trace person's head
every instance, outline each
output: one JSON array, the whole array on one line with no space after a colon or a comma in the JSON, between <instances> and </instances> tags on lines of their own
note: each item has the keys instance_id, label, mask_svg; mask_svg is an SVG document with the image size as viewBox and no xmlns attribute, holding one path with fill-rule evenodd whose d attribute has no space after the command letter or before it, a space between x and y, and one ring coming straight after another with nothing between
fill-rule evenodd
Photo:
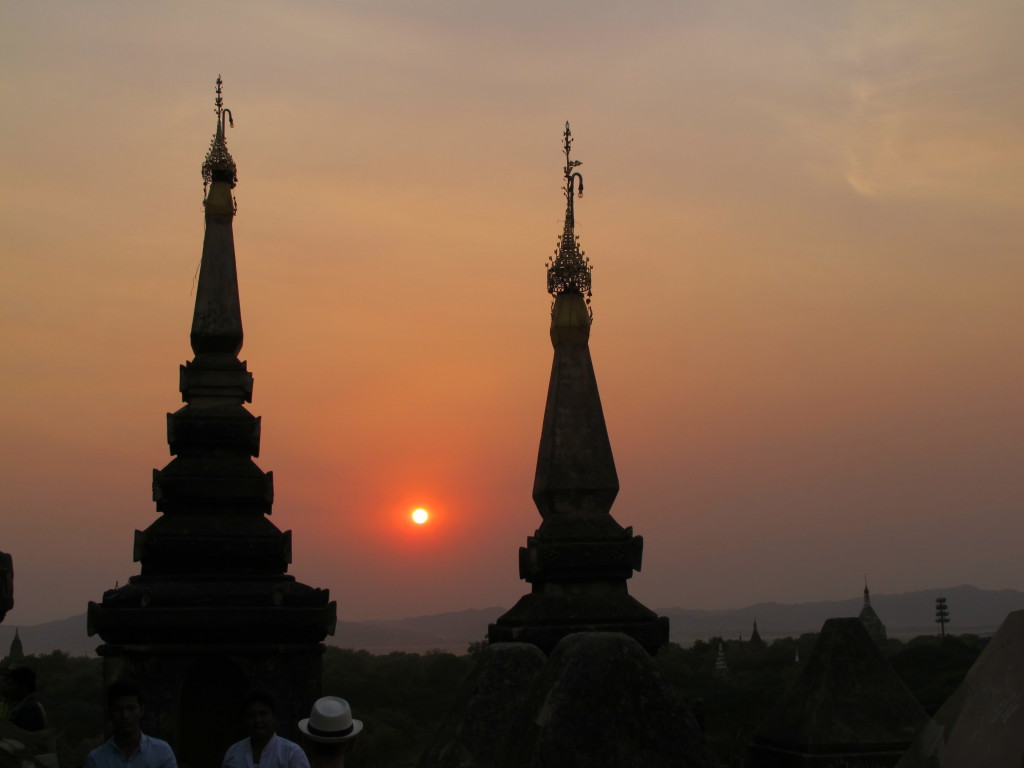
<instances>
[{"instance_id":1,"label":"person's head","mask_svg":"<svg viewBox=\"0 0 1024 768\"><path fill-rule=\"evenodd\" d=\"M262 691L253 691L246 696L243 705L243 716L246 729L251 739L258 744L264 744L274 735L277 726L274 700L270 694Z\"/></svg>"},{"instance_id":2,"label":"person's head","mask_svg":"<svg viewBox=\"0 0 1024 768\"><path fill-rule=\"evenodd\" d=\"M351 709L347 701L338 697L329 696L318 699L314 704L309 718L301 719L297 726L302 733L307 752L314 763L329 761L350 751L356 737L362 731L363 723L352 718Z\"/></svg>"},{"instance_id":3,"label":"person's head","mask_svg":"<svg viewBox=\"0 0 1024 768\"><path fill-rule=\"evenodd\" d=\"M115 737L131 737L141 732L141 720L143 712L144 702L141 688L135 682L124 680L114 682L108 687L107 694L108 711L111 721Z\"/></svg>"},{"instance_id":4,"label":"person's head","mask_svg":"<svg viewBox=\"0 0 1024 768\"><path fill-rule=\"evenodd\" d=\"M4 683L4 696L15 703L34 693L36 689L36 675L32 669L25 667L19 667L7 671Z\"/></svg>"}]
</instances>

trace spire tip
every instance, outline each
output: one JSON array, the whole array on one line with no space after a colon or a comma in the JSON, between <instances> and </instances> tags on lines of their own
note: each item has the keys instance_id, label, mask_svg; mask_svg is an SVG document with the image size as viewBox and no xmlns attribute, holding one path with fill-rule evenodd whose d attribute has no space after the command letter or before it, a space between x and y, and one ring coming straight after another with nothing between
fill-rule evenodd
<instances>
[{"instance_id":1,"label":"spire tip","mask_svg":"<svg viewBox=\"0 0 1024 768\"><path fill-rule=\"evenodd\" d=\"M223 181L228 182L233 190L237 182L236 166L226 146L225 128L229 125L233 128L233 116L230 109L224 107L222 77L218 75L215 88L215 113L217 117L216 129L207 154L202 167L202 175L204 183L204 205L207 200L207 192L209 185L215 181Z\"/></svg>"},{"instance_id":2,"label":"spire tip","mask_svg":"<svg viewBox=\"0 0 1024 768\"><path fill-rule=\"evenodd\" d=\"M574 200L577 182L579 197L583 196L583 176L576 170L583 162L571 159L571 149L573 138L568 120L563 135L563 149L565 156L564 172L566 205L565 226L555 256L548 261L548 292L555 298L566 292L574 292L583 295L589 306L591 293L591 274L592 268L584 254L579 248L578 238L574 231Z\"/></svg>"}]
</instances>

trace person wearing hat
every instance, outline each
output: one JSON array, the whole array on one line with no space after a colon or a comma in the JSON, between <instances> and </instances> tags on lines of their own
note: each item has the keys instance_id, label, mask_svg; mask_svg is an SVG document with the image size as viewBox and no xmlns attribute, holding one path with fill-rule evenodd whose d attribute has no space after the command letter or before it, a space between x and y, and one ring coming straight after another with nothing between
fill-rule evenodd
<instances>
[{"instance_id":1,"label":"person wearing hat","mask_svg":"<svg viewBox=\"0 0 1024 768\"><path fill-rule=\"evenodd\" d=\"M309 718L301 719L297 726L302 733L305 748L312 768L343 768L345 761L345 755L351 751L355 737L362 731L363 723L352 718L351 709L347 701L338 697L328 696L319 699L314 703Z\"/></svg>"},{"instance_id":2,"label":"person wearing hat","mask_svg":"<svg viewBox=\"0 0 1024 768\"><path fill-rule=\"evenodd\" d=\"M309 768L309 763L300 745L276 735L277 724L274 699L267 692L255 691L246 696L243 708L244 723L249 733L248 737L234 744L227 749L222 762L222 768Z\"/></svg>"}]
</instances>

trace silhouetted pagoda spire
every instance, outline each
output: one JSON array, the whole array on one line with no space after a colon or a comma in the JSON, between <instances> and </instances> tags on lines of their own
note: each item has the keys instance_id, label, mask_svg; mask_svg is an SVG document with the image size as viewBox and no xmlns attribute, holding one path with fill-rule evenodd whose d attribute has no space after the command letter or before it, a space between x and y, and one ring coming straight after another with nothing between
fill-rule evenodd
<instances>
[{"instance_id":1,"label":"silhouetted pagoda spire","mask_svg":"<svg viewBox=\"0 0 1024 768\"><path fill-rule=\"evenodd\" d=\"M568 122L564 132L566 214L563 232L547 270L547 288L552 297L550 336L555 352L546 405L532 497L544 521L520 552L520 575L533 589L489 628L489 642L514 641L534 643L548 654L561 637L579 631L621 631L632 636L651 653L668 640L668 620L653 613L629 595L626 582L641 565L642 539L614 521L609 511L620 489L589 348L591 279L592 268L575 235L574 199L577 187L582 197L583 184L579 161L571 159L572 136Z\"/></svg>"},{"instance_id":2,"label":"silhouetted pagoda spire","mask_svg":"<svg viewBox=\"0 0 1024 768\"><path fill-rule=\"evenodd\" d=\"M11 643L7 659L13 662L24 658L24 653L22 640L21 640L18 628L16 628L14 637Z\"/></svg>"},{"instance_id":3,"label":"silhouetted pagoda spire","mask_svg":"<svg viewBox=\"0 0 1024 768\"><path fill-rule=\"evenodd\" d=\"M238 711L245 692L254 687L274 692L282 724L295 722L318 695L323 638L335 631L336 607L325 590L308 587L286 573L291 557L291 531L282 532L268 519L273 501L272 473L262 471L252 459L260 454L260 421L243 406L252 399L253 377L238 356L243 340L233 233L237 169L226 145L225 130L234 120L223 104L221 80L218 76L215 102L216 130L203 166L205 231L190 337L194 358L180 368L179 386L185 406L167 417L168 442L173 459L164 469L153 471L153 497L160 516L144 531L135 533L134 557L142 571L124 586L106 592L101 603L89 603L89 635L98 634L107 643L97 650L105 659L105 678L129 675L160 696L147 703L148 731L173 741L180 761L196 768L219 765L219 757L234 737L234 719L223 714Z\"/></svg>"},{"instance_id":4,"label":"silhouetted pagoda spire","mask_svg":"<svg viewBox=\"0 0 1024 768\"><path fill-rule=\"evenodd\" d=\"M753 622L753 628L749 643L752 647L761 648L765 647L765 644L759 633L756 620L756 617Z\"/></svg>"},{"instance_id":5,"label":"silhouetted pagoda spire","mask_svg":"<svg viewBox=\"0 0 1024 768\"><path fill-rule=\"evenodd\" d=\"M243 336L235 259L232 220L236 210L232 192L237 182L237 168L226 146L225 124L233 125L233 115L223 106L222 81L218 77L215 104L217 119L216 130L202 167L206 226L191 334L191 345L196 355L220 354L236 356L242 347Z\"/></svg>"},{"instance_id":6,"label":"silhouetted pagoda spire","mask_svg":"<svg viewBox=\"0 0 1024 768\"><path fill-rule=\"evenodd\" d=\"M865 573L864 599L863 606L858 617L867 630L872 639L877 645L881 645L885 643L887 639L887 634L885 626L871 605L870 598L870 594Z\"/></svg>"}]
</instances>

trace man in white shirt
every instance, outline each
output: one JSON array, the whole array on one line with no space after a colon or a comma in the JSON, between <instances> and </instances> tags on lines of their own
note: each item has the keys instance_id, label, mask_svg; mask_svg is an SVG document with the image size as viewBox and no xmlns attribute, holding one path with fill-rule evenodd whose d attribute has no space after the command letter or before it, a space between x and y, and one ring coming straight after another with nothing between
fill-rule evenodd
<instances>
[{"instance_id":1,"label":"man in white shirt","mask_svg":"<svg viewBox=\"0 0 1024 768\"><path fill-rule=\"evenodd\" d=\"M138 685L129 681L117 681L108 688L107 697L113 735L110 740L90 752L84 764L85 768L177 768L176 759L168 742L143 734L141 730L141 720L144 710L142 692Z\"/></svg>"},{"instance_id":2,"label":"man in white shirt","mask_svg":"<svg viewBox=\"0 0 1024 768\"><path fill-rule=\"evenodd\" d=\"M273 698L265 692L253 692L246 697L244 705L244 720L249 736L228 748L222 762L222 768L309 768L309 763L300 745L276 735L277 725Z\"/></svg>"}]
</instances>

